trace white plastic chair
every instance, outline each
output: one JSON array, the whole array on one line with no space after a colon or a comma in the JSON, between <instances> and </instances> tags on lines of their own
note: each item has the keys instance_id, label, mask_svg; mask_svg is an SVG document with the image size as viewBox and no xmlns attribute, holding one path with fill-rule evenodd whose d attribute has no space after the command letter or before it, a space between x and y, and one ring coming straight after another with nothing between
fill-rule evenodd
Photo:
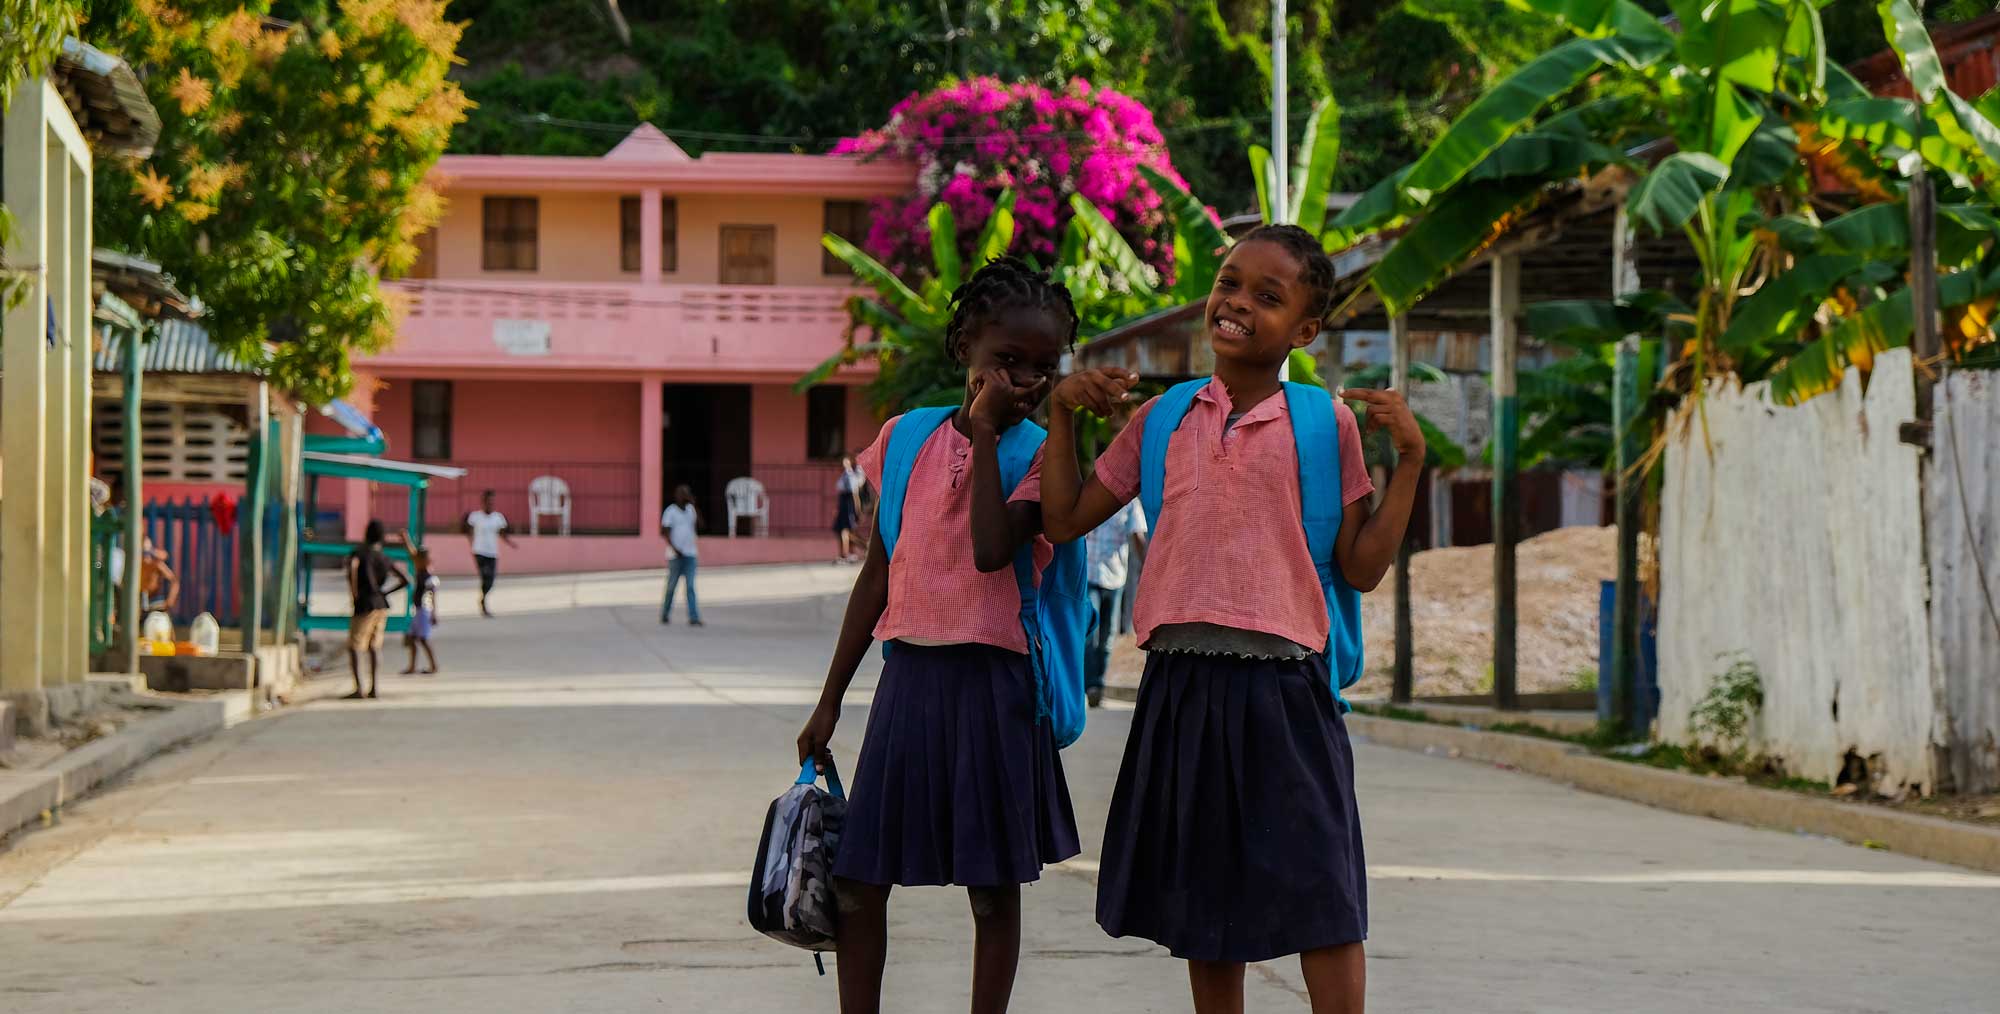
<instances>
[{"instance_id":1,"label":"white plastic chair","mask_svg":"<svg viewBox=\"0 0 2000 1014\"><path fill-rule=\"evenodd\" d=\"M769 525L769 499L765 488L758 480L748 477L740 477L730 481L725 488L725 494L728 517L729 537L736 538L738 518L747 517L754 519L754 537L767 537Z\"/></svg>"},{"instance_id":2,"label":"white plastic chair","mask_svg":"<svg viewBox=\"0 0 2000 1014\"><path fill-rule=\"evenodd\" d=\"M571 528L572 497L566 481L554 476L541 476L532 480L528 487L530 535L539 535L539 519L545 515L560 517L560 535L569 536Z\"/></svg>"}]
</instances>

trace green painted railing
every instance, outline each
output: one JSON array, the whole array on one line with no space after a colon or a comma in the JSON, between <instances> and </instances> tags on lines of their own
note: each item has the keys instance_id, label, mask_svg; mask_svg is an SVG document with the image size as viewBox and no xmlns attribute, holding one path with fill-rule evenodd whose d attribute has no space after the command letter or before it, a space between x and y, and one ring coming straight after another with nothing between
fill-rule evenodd
<instances>
[{"instance_id":1,"label":"green painted railing","mask_svg":"<svg viewBox=\"0 0 2000 1014\"><path fill-rule=\"evenodd\" d=\"M122 510L112 509L92 517L90 527L90 554L88 636L89 650L93 655L108 651L116 644L116 630L114 621L116 589L112 572L113 547L119 536L122 524Z\"/></svg>"}]
</instances>

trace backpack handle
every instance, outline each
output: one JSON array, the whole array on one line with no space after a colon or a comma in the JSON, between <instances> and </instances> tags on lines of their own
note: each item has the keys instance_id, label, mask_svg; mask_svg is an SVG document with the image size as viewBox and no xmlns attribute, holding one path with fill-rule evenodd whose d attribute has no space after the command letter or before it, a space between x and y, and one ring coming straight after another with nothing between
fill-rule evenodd
<instances>
[{"instance_id":1,"label":"backpack handle","mask_svg":"<svg viewBox=\"0 0 2000 1014\"><path fill-rule=\"evenodd\" d=\"M844 799L844 790L836 769L829 757L825 773L825 777L830 794L837 799ZM802 764L801 771L795 783L799 785L812 785L818 780L819 773L815 760L809 757Z\"/></svg>"}]
</instances>

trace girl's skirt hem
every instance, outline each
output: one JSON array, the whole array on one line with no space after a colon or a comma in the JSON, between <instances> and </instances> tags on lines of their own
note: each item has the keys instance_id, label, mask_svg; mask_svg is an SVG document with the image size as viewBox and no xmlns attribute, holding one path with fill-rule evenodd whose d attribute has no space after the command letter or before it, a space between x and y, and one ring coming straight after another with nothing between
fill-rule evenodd
<instances>
[{"instance_id":1,"label":"girl's skirt hem","mask_svg":"<svg viewBox=\"0 0 2000 1014\"><path fill-rule=\"evenodd\" d=\"M891 648L873 699L858 763L849 784L849 804L833 872L837 877L875 885L920 886L1007 886L1037 881L1044 866L1071 858L1080 853L1079 834L1050 723L1037 717L1037 686L1028 656L985 645L917 646L898 642Z\"/></svg>"},{"instance_id":2,"label":"girl's skirt hem","mask_svg":"<svg viewBox=\"0 0 2000 1014\"><path fill-rule=\"evenodd\" d=\"M1107 821L1099 880L1096 921L1113 937L1133 936L1155 941L1181 959L1254 962L1367 939L1366 874L1359 817L1354 795L1352 751L1323 656L1286 660L1155 653L1148 660Z\"/></svg>"}]
</instances>

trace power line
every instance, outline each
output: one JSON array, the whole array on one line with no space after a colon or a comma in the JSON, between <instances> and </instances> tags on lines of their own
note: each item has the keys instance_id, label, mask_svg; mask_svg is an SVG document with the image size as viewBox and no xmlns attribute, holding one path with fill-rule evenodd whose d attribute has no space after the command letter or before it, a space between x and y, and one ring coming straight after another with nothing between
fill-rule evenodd
<instances>
[{"instance_id":1,"label":"power line","mask_svg":"<svg viewBox=\"0 0 2000 1014\"><path fill-rule=\"evenodd\" d=\"M801 135L776 135L661 128L670 138L731 144L775 145L793 147L804 145L824 146L825 150L815 153L831 155L831 147L842 139ZM561 129L623 135L642 125L638 122L619 123L558 117L545 113L509 113L516 122ZM1192 135L1222 129L1267 127L1273 119L1269 112L1239 116L1217 117L1158 128L1163 138ZM1408 108L1411 104L1405 99L1388 99L1341 106L1342 118ZM994 140L1013 140L1021 136L1017 130L986 134L946 137L936 143L946 147L971 147ZM1458 92L1444 94L1428 103L1419 103L1419 108L1442 109L1470 93ZM1072 130L1033 135L1037 137L1069 140L1090 139L1088 130ZM1302 124L1311 116L1311 111L1291 111L1285 119ZM1140 150L1165 151L1165 144L1128 146Z\"/></svg>"}]
</instances>

